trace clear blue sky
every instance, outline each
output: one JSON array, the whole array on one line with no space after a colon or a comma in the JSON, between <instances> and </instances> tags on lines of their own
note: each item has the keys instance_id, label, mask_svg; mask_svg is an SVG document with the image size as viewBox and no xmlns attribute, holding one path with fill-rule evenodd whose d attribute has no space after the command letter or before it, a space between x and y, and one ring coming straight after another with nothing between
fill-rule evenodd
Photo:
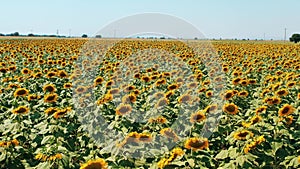
<instances>
[{"instance_id":1,"label":"clear blue sky","mask_svg":"<svg viewBox=\"0 0 300 169\"><path fill-rule=\"evenodd\" d=\"M263 38L265 33L266 39L283 39L284 35L284 28L287 28L287 34L288 38L293 32L300 32L300 0L107 0L103 1L99 0L6 0L0 2L0 33L9 33L17 31L23 34L27 34L31 32L38 34L56 34L56 30L59 29L59 33L65 35L69 35L69 29L71 29L71 34L79 36L85 33L89 35L93 35L106 25L118 19L135 14L146 12L151 12L162 13L172 15L183 19L197 27L206 37L211 38Z\"/></svg>"}]
</instances>

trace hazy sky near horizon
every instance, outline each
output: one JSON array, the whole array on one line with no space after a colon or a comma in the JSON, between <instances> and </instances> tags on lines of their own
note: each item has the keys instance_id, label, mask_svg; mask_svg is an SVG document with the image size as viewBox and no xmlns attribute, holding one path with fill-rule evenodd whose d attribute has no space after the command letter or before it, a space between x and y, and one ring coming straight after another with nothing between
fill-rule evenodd
<instances>
[{"instance_id":1,"label":"hazy sky near horizon","mask_svg":"<svg viewBox=\"0 0 300 169\"><path fill-rule=\"evenodd\" d=\"M299 15L300 4L300 0L108 0L104 1L96 0L6 0L0 2L0 33L6 33L19 32L22 34L34 33L35 34L55 34L58 29L60 35L65 35L80 36L85 33L92 36L107 25L124 17L147 12L167 14L176 17L180 18L192 24L208 38L240 38L261 39L265 37L267 39L277 39L282 40L284 37L284 29L287 28L287 37L290 37L292 33L300 32L300 13ZM116 28L116 34L123 28Z\"/></svg>"}]
</instances>

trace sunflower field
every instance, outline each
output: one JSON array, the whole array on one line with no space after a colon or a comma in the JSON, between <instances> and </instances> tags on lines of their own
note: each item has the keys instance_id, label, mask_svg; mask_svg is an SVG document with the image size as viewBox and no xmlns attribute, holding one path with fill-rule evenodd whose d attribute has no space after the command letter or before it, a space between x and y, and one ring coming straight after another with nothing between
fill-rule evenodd
<instances>
[{"instance_id":1,"label":"sunflower field","mask_svg":"<svg viewBox=\"0 0 300 169\"><path fill-rule=\"evenodd\" d=\"M263 41L220 41L204 42L198 39L187 42L172 40L143 40L127 39L123 40L99 39L95 40L83 39L32 38L16 39L2 38L0 44L0 168L22 169L27 168L79 168L83 169L146 168L156 169L191 168L300 168L300 46L289 42Z\"/></svg>"}]
</instances>

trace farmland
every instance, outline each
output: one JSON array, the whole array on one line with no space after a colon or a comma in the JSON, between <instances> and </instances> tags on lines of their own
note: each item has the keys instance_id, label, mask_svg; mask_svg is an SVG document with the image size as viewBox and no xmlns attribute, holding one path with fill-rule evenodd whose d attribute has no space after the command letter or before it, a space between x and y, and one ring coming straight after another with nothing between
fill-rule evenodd
<instances>
[{"instance_id":1,"label":"farmland","mask_svg":"<svg viewBox=\"0 0 300 169\"><path fill-rule=\"evenodd\" d=\"M0 168L165 168L298 168L300 161L300 46L289 42L255 41L212 41L211 43L194 40L190 42L171 40L140 40L135 39L115 40L103 39L99 40L77 39L49 39L30 38L18 39L9 38L0 40Z\"/></svg>"}]
</instances>

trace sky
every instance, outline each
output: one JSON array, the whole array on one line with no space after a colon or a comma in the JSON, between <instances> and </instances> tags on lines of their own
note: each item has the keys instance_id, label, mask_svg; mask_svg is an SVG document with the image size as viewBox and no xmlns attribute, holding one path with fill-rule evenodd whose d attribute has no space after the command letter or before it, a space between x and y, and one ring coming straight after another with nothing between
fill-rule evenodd
<instances>
[{"instance_id":1,"label":"sky","mask_svg":"<svg viewBox=\"0 0 300 169\"><path fill-rule=\"evenodd\" d=\"M97 0L6 0L0 2L0 33L6 34L16 32L23 34L33 33L36 34L56 34L57 30L60 35L80 36L85 33L89 36L93 36L113 23L129 16L147 13L155 13L172 16L192 25L203 34L206 38L239 39L246 38L253 39L274 39L283 40L286 27L287 39L294 33L300 32L300 16L299 12L300 0L107 0L105 1ZM120 24L119 27L111 29L112 36L123 36L119 33L124 29ZM189 32L182 27L177 30ZM140 23L135 23L132 28Z\"/></svg>"}]
</instances>

